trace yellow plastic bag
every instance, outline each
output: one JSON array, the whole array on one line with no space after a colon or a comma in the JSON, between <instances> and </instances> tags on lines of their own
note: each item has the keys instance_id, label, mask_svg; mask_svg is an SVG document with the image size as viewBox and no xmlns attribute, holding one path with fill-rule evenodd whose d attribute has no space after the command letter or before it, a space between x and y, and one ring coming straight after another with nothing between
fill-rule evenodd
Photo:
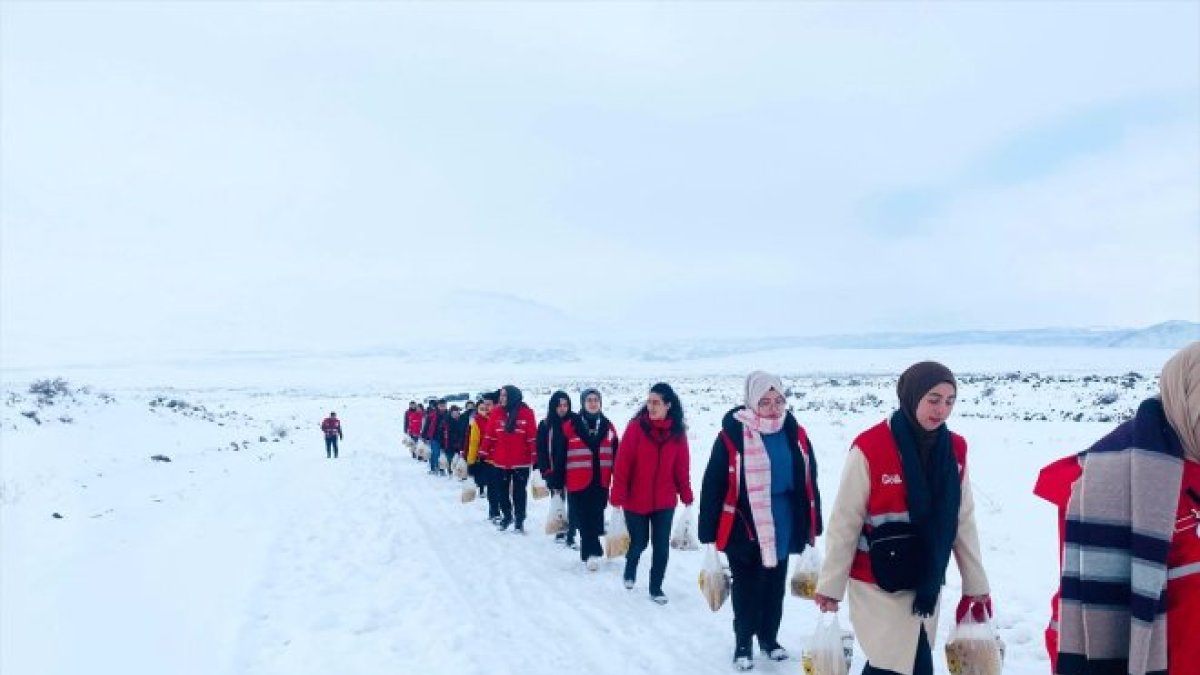
<instances>
[{"instance_id":1,"label":"yellow plastic bag","mask_svg":"<svg viewBox=\"0 0 1200 675\"><path fill-rule=\"evenodd\" d=\"M604 548L606 557L611 559L623 556L627 553L630 547L630 538L625 521L622 509L618 508L613 508L610 514L604 541Z\"/></svg>"},{"instance_id":2,"label":"yellow plastic bag","mask_svg":"<svg viewBox=\"0 0 1200 675\"><path fill-rule=\"evenodd\" d=\"M948 669L951 675L1000 675L1003 663L1003 644L988 617L980 619L969 608L963 620L954 627L947 641L945 648Z\"/></svg>"},{"instance_id":3,"label":"yellow plastic bag","mask_svg":"<svg viewBox=\"0 0 1200 675\"><path fill-rule=\"evenodd\" d=\"M791 595L802 598L812 599L815 595L819 572L822 562L820 551L813 546L808 546L800 556L792 575L790 582Z\"/></svg>"}]
</instances>

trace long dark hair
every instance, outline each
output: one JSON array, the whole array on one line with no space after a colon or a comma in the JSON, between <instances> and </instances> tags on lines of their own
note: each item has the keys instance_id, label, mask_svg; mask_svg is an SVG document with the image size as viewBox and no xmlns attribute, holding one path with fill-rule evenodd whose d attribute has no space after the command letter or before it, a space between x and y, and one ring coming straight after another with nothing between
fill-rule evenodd
<instances>
[{"instance_id":1,"label":"long dark hair","mask_svg":"<svg viewBox=\"0 0 1200 675\"><path fill-rule=\"evenodd\" d=\"M513 385L506 385L501 389L504 389L507 397L507 403L505 407L506 414L505 427L505 431L510 433L514 431L517 419L517 412L523 401L523 395L520 389Z\"/></svg>"},{"instance_id":2,"label":"long dark hair","mask_svg":"<svg viewBox=\"0 0 1200 675\"><path fill-rule=\"evenodd\" d=\"M572 417L572 409L573 405L570 396L565 392L560 390L554 392L550 398L546 418L547 423L551 425L556 429L561 429L561 422ZM559 401L564 399L568 402L568 414L563 418L558 418L557 409Z\"/></svg>"},{"instance_id":3,"label":"long dark hair","mask_svg":"<svg viewBox=\"0 0 1200 675\"><path fill-rule=\"evenodd\" d=\"M653 385L650 389L650 393L658 394L668 406L667 417L671 422L671 428L670 432L671 436L684 434L686 430L683 407L679 397L671 386L663 381ZM638 418L648 417L648 409L644 403L637 415Z\"/></svg>"}]
</instances>

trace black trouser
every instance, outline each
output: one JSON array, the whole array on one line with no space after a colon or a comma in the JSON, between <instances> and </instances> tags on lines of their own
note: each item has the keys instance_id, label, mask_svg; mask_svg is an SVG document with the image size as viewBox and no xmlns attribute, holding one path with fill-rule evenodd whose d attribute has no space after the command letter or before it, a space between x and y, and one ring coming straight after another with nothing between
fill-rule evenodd
<instances>
[{"instance_id":1,"label":"black trouser","mask_svg":"<svg viewBox=\"0 0 1200 675\"><path fill-rule=\"evenodd\" d=\"M580 556L584 562L591 557L603 557L604 553L600 538L604 530L604 513L608 498L608 490L594 483L583 491L568 493L570 519L577 523L579 532Z\"/></svg>"},{"instance_id":2,"label":"black trouser","mask_svg":"<svg viewBox=\"0 0 1200 675\"><path fill-rule=\"evenodd\" d=\"M664 575L669 556L669 541L674 509L673 507L652 512L648 515L641 515L625 511L625 518L631 541L629 551L626 556L624 579L635 579L639 560L648 543L652 546L652 561L649 588L651 595L661 595Z\"/></svg>"},{"instance_id":3,"label":"black trouser","mask_svg":"<svg viewBox=\"0 0 1200 675\"><path fill-rule=\"evenodd\" d=\"M913 675L933 675L932 654L924 626L922 624L914 662ZM875 667L867 663L863 670L861 675L897 675L895 671L887 670Z\"/></svg>"},{"instance_id":4,"label":"black trouser","mask_svg":"<svg viewBox=\"0 0 1200 675\"><path fill-rule=\"evenodd\" d=\"M568 543L576 540L576 536L579 531L579 523L578 516L574 507L570 505L569 500L567 506L568 527L566 537Z\"/></svg>"},{"instance_id":5,"label":"black trouser","mask_svg":"<svg viewBox=\"0 0 1200 675\"><path fill-rule=\"evenodd\" d=\"M732 578L732 603L734 615L733 624L737 648L751 647L751 638L757 635L760 647L773 648L778 644L777 636L782 617L787 575L787 557L780 560L776 567L770 569L763 567L760 556L756 555L752 558L742 558L727 554Z\"/></svg>"},{"instance_id":6,"label":"black trouser","mask_svg":"<svg viewBox=\"0 0 1200 675\"><path fill-rule=\"evenodd\" d=\"M500 470L492 464L480 461L477 465L476 474L477 479L485 489L488 506L488 514L489 518L496 518L500 517L499 496L500 489L499 482L499 476Z\"/></svg>"},{"instance_id":7,"label":"black trouser","mask_svg":"<svg viewBox=\"0 0 1200 675\"><path fill-rule=\"evenodd\" d=\"M338 438L335 436L327 436L325 439L327 458L336 458L338 455Z\"/></svg>"},{"instance_id":8,"label":"black trouser","mask_svg":"<svg viewBox=\"0 0 1200 675\"><path fill-rule=\"evenodd\" d=\"M526 489L530 474L530 468L524 467L513 469L497 469L498 477L489 489L489 496L492 489L496 489L499 508L504 520L514 522L518 527L523 526L526 514L527 493Z\"/></svg>"}]
</instances>

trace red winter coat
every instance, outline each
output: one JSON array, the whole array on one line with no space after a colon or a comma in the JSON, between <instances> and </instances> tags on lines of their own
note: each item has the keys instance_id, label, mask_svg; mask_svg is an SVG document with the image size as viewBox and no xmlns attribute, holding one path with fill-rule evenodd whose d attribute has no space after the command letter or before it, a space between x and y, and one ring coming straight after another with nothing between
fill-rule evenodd
<instances>
[{"instance_id":1,"label":"red winter coat","mask_svg":"<svg viewBox=\"0 0 1200 675\"><path fill-rule=\"evenodd\" d=\"M612 505L633 513L643 515L677 506L677 495L685 505L691 505L694 499L690 479L690 453L686 434L675 434L660 444L651 438L643 425L654 424L644 413L631 421L623 434L613 473L610 501Z\"/></svg>"},{"instance_id":2,"label":"red winter coat","mask_svg":"<svg viewBox=\"0 0 1200 675\"><path fill-rule=\"evenodd\" d=\"M533 466L537 462L536 439L537 430L535 415L528 405L521 403L516 412L517 418L512 432L505 431L508 414L506 410L498 406L494 408L487 422L487 426L479 452L480 458L504 469L510 469Z\"/></svg>"},{"instance_id":3,"label":"red winter coat","mask_svg":"<svg viewBox=\"0 0 1200 675\"><path fill-rule=\"evenodd\" d=\"M423 413L419 410L414 409L406 411L406 434L413 436L418 436L420 432Z\"/></svg>"},{"instance_id":4,"label":"red winter coat","mask_svg":"<svg viewBox=\"0 0 1200 675\"><path fill-rule=\"evenodd\" d=\"M329 417L324 419L321 425L321 428L326 438L343 438L340 420L334 417Z\"/></svg>"},{"instance_id":5,"label":"red winter coat","mask_svg":"<svg viewBox=\"0 0 1200 675\"><path fill-rule=\"evenodd\" d=\"M1059 557L1061 571L1067 508L1073 485L1083 472L1077 456L1073 455L1053 462L1042 469L1034 488L1034 494L1048 501L1056 506L1058 511ZM1051 672L1055 672L1058 650L1059 591L1051 599L1051 621L1045 632L1045 642L1051 665Z\"/></svg>"}]
</instances>

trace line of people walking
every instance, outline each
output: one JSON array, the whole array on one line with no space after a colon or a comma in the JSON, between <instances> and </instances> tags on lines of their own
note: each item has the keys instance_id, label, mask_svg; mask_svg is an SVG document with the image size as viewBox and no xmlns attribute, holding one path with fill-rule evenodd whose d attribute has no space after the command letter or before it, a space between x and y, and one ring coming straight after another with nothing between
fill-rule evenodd
<instances>
[{"instance_id":1,"label":"line of people walking","mask_svg":"<svg viewBox=\"0 0 1200 675\"><path fill-rule=\"evenodd\" d=\"M697 530L699 541L724 553L731 577L733 665L738 671L754 669L755 639L761 656L778 662L791 657L779 641L789 560L824 539L824 554L813 599L820 612L835 613L847 601L854 634L867 659L864 675L931 675L942 591L952 555L963 582L955 619L991 620L993 604L976 522L967 440L947 426L958 397L958 378L943 364L922 361L904 370L897 382L897 410L861 433L852 442L826 522L813 441L787 405L787 389L778 375L756 370L745 379L742 404L725 413L710 450L701 485ZM1200 343L1194 343L1168 362L1160 379L1161 395L1143 403L1134 417L1087 451L1063 459L1044 469L1035 492L1058 505L1064 564L1047 645L1055 673L1200 673L1200 644L1186 633L1200 618L1200 405ZM525 531L528 486L534 470L567 505L568 526L560 541L577 549L585 568L595 571L604 555L605 509L611 505L630 533L622 583L634 589L641 557L650 548L649 597L659 605L669 602L662 589L670 554L669 538L678 505L691 506L690 450L683 404L670 384L657 383L621 434L603 411L603 396L595 387L582 389L578 412L565 390L552 393L540 424L518 388L510 384L480 397L473 410L445 412L444 400L426 408L413 402L406 416L406 432L412 440L424 439L437 456L462 454L498 530ZM1149 533L1151 549L1137 543Z\"/></svg>"}]
</instances>

